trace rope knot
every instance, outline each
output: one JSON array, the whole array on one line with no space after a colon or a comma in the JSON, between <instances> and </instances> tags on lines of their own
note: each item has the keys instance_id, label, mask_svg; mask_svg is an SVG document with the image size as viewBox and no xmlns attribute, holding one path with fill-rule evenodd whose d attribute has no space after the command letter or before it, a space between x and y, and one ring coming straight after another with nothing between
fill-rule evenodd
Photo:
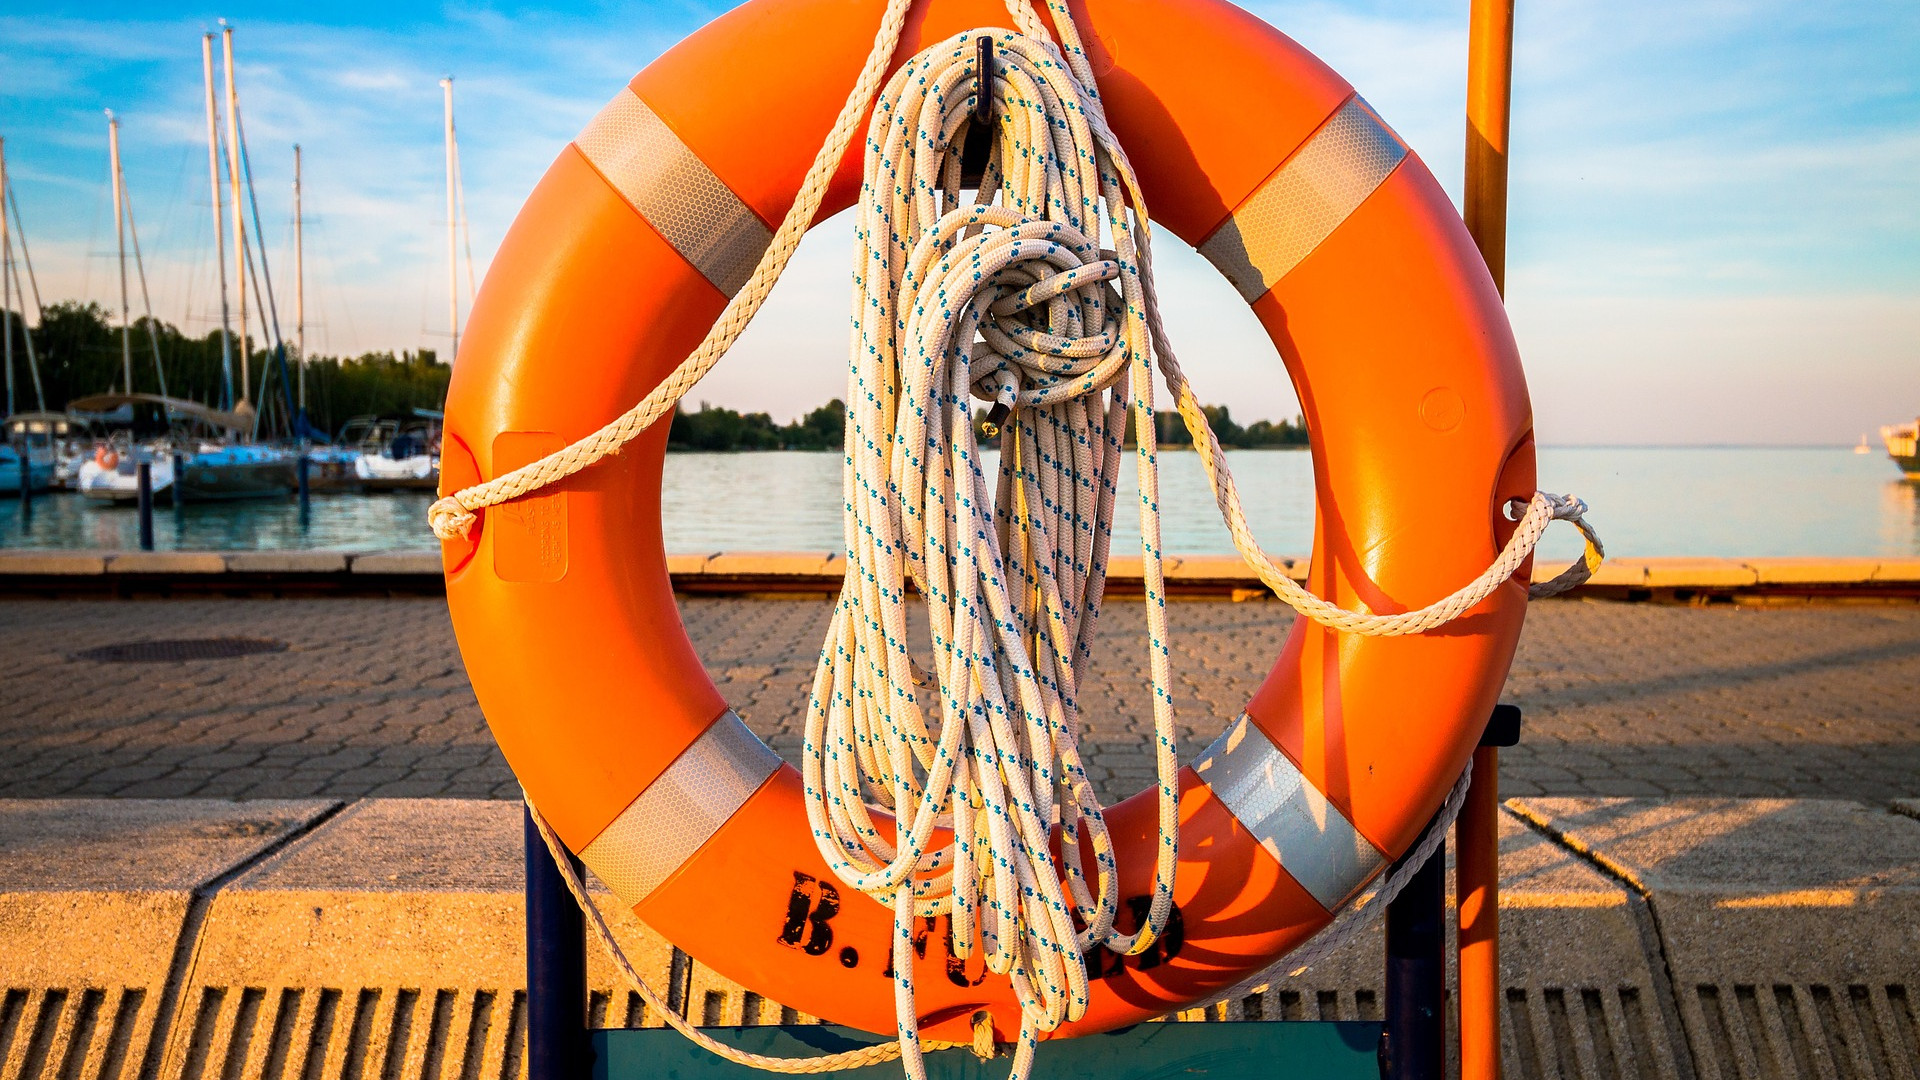
<instances>
[{"instance_id":1,"label":"rope knot","mask_svg":"<svg viewBox=\"0 0 1920 1080\"><path fill-rule=\"evenodd\" d=\"M1589 508L1585 501L1570 494L1563 495L1546 492L1540 492L1547 502L1554 520L1578 521L1583 519Z\"/></svg>"},{"instance_id":2,"label":"rope knot","mask_svg":"<svg viewBox=\"0 0 1920 1080\"><path fill-rule=\"evenodd\" d=\"M428 521L433 532L442 542L467 537L477 519L475 514L467 510L455 496L446 496L435 501L428 510Z\"/></svg>"}]
</instances>

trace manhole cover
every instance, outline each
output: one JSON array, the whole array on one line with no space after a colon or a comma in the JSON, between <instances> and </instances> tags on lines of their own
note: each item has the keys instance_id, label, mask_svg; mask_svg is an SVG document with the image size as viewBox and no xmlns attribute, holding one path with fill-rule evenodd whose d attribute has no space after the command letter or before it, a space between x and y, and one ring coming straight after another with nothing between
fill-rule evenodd
<instances>
[{"instance_id":1,"label":"manhole cover","mask_svg":"<svg viewBox=\"0 0 1920 1080\"><path fill-rule=\"evenodd\" d=\"M74 654L75 659L109 663L169 662L233 658L257 654L282 652L288 648L287 643L278 640L245 638L206 638L146 641L115 644L88 649Z\"/></svg>"}]
</instances>

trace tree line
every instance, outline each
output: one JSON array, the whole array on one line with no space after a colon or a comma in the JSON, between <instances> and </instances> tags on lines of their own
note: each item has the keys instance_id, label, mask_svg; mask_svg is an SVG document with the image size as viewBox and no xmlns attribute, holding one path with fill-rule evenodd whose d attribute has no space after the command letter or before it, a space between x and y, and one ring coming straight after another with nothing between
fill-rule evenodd
<instances>
[{"instance_id":1,"label":"tree line","mask_svg":"<svg viewBox=\"0 0 1920 1080\"><path fill-rule=\"evenodd\" d=\"M767 412L746 413L702 403L698 411L677 410L671 422L668 449L714 451L773 450L840 450L843 442L845 405L837 398L787 425L776 424ZM1269 448L1306 447L1309 435L1301 417L1277 423L1262 419L1244 427L1232 419L1227 405L1202 407L1210 425L1224 448ZM1191 434L1176 411L1164 411L1155 413L1156 443L1171 450L1192 446ZM980 408L974 416L976 435L984 444L994 440L994 429L988 423L988 409ZM1135 446L1131 414L1124 445Z\"/></svg>"},{"instance_id":2,"label":"tree line","mask_svg":"<svg viewBox=\"0 0 1920 1080\"><path fill-rule=\"evenodd\" d=\"M16 312L11 319L16 410L34 409L32 381L24 369L29 333L48 409L61 412L73 400L124 389L122 332L100 304L68 301L46 306L39 325L29 330ZM306 379L309 424L320 432L337 432L351 417L407 415L416 409L441 410L452 371L431 348L413 352L367 352L354 357L310 356ZM677 409L670 423L669 449L694 451L839 450L842 446L845 406L837 397L788 424L778 424L765 412L744 413L703 403L697 410ZM217 329L197 339L166 322L144 318L134 322L129 338L135 393L161 392L156 352L169 396L218 407L224 399L221 334ZM1208 421L1224 446L1243 448L1306 446L1308 434L1300 418L1274 423L1264 419L1243 427L1232 419L1227 406L1206 406ZM272 350L258 348L257 338L246 361L251 398L263 412L263 430L286 430L284 378L300 378L290 356L284 377ZM1191 446L1191 438L1177 412L1156 412L1156 439L1162 447ZM984 442L989 438L984 408L976 415L976 430ZM236 370L234 390L238 395L241 377ZM1127 444L1134 444L1130 422Z\"/></svg>"},{"instance_id":3,"label":"tree line","mask_svg":"<svg viewBox=\"0 0 1920 1080\"><path fill-rule=\"evenodd\" d=\"M62 411L75 399L126 390L122 331L100 304L68 301L46 306L39 325L28 331L17 312L10 321L13 335L15 407L22 412L36 407L31 378L25 373L26 335L30 334L48 410ZM355 357L310 356L306 378L309 425L320 432L338 432L349 418L362 415L406 415L417 409L441 410L451 372L431 349L414 352L368 352ZM221 335L218 329L194 338L170 323L143 317L134 322L124 342L131 359L133 392L159 394L163 375L167 395L219 408L225 399ZM251 399L262 412L262 431L286 430L287 379L297 388L298 368L290 355L283 374L273 352L251 337L246 372ZM241 391L238 342L234 342L234 397ZM162 423L142 410L143 425Z\"/></svg>"}]
</instances>

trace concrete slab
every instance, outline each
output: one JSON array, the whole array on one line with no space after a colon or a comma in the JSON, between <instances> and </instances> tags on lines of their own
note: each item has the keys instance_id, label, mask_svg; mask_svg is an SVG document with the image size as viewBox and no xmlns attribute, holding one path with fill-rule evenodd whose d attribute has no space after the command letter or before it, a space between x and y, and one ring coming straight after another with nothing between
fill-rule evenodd
<instances>
[{"instance_id":1,"label":"concrete slab","mask_svg":"<svg viewBox=\"0 0 1920 1080\"><path fill-rule=\"evenodd\" d=\"M1642 905L1628 890L1508 813L1500 821L1502 977L1505 993L1503 1060L1509 1076L1601 1076L1677 1078L1684 1051L1662 1008ZM1243 1019L1379 1019L1383 989L1383 926L1377 918L1353 940L1301 976L1276 982L1268 991L1227 1007L1225 1017ZM1449 874L1449 942L1453 931ZM1449 949L1449 980L1455 978Z\"/></svg>"},{"instance_id":2,"label":"concrete slab","mask_svg":"<svg viewBox=\"0 0 1920 1080\"><path fill-rule=\"evenodd\" d=\"M346 572L350 553L329 551L258 551L229 553L224 556L227 570L232 573L304 573L327 574Z\"/></svg>"},{"instance_id":3,"label":"concrete slab","mask_svg":"<svg viewBox=\"0 0 1920 1080\"><path fill-rule=\"evenodd\" d=\"M1642 587L1646 585L1647 569L1643 562L1608 559L1589 577L1589 583L1598 586ZM1558 576L1566 567L1536 560L1531 579L1536 582L1544 582Z\"/></svg>"},{"instance_id":4,"label":"concrete slab","mask_svg":"<svg viewBox=\"0 0 1920 1080\"><path fill-rule=\"evenodd\" d=\"M1912 1077L1911 1028L1896 1020L1907 1009L1908 988L1920 983L1920 822L1884 810L1842 800L1580 799L1531 798L1510 803L1626 879L1650 898L1679 1006L1702 1076L1845 1075Z\"/></svg>"},{"instance_id":5,"label":"concrete slab","mask_svg":"<svg viewBox=\"0 0 1920 1080\"><path fill-rule=\"evenodd\" d=\"M666 556L667 568L670 575L690 575L702 573L706 562L720 553L699 553L697 554L670 554Z\"/></svg>"},{"instance_id":6,"label":"concrete slab","mask_svg":"<svg viewBox=\"0 0 1920 1080\"><path fill-rule=\"evenodd\" d=\"M784 577L813 577L826 575L834 554L827 552L721 552L706 560L701 570L702 574L712 576Z\"/></svg>"},{"instance_id":7,"label":"concrete slab","mask_svg":"<svg viewBox=\"0 0 1920 1080\"><path fill-rule=\"evenodd\" d=\"M1741 560L1713 558L1663 559L1641 559L1645 569L1644 586L1652 588L1736 587L1755 584L1759 578L1757 572Z\"/></svg>"},{"instance_id":8,"label":"concrete slab","mask_svg":"<svg viewBox=\"0 0 1920 1080\"><path fill-rule=\"evenodd\" d=\"M1758 584L1817 584L1830 585L1859 584L1872 580L1880 564L1880 560L1871 558L1837 559L1772 558L1743 560L1748 567L1756 572Z\"/></svg>"},{"instance_id":9,"label":"concrete slab","mask_svg":"<svg viewBox=\"0 0 1920 1080\"><path fill-rule=\"evenodd\" d=\"M0 552L0 575L99 575L105 572L107 562L114 552L17 551L13 552Z\"/></svg>"},{"instance_id":10,"label":"concrete slab","mask_svg":"<svg viewBox=\"0 0 1920 1080\"><path fill-rule=\"evenodd\" d=\"M350 560L351 573L359 574L441 575L443 571L441 557L438 552L386 552L357 555Z\"/></svg>"},{"instance_id":11,"label":"concrete slab","mask_svg":"<svg viewBox=\"0 0 1920 1080\"><path fill-rule=\"evenodd\" d=\"M369 799L355 803L330 822L234 881L212 902L169 1056L171 1076L195 1072L194 1060L243 1063L284 1055L288 1074L338 1076L345 1060L391 1061L401 1077L419 1077L429 1056L443 1062L442 1075L515 1076L525 1005L524 907L521 808L514 802L449 799ZM643 977L707 1023L742 1023L745 992L680 955L639 923L602 889L595 889L604 912ZM660 1026L660 1018L645 1016L597 944L588 942L589 982L598 1023Z\"/></svg>"},{"instance_id":12,"label":"concrete slab","mask_svg":"<svg viewBox=\"0 0 1920 1080\"><path fill-rule=\"evenodd\" d=\"M1880 559L1872 580L1886 582L1909 582L1920 581L1920 558L1892 558Z\"/></svg>"},{"instance_id":13,"label":"concrete slab","mask_svg":"<svg viewBox=\"0 0 1920 1080\"><path fill-rule=\"evenodd\" d=\"M1168 580L1210 580L1243 581L1254 585L1258 585L1258 576L1238 555L1212 555L1208 556L1183 556L1163 561L1163 571Z\"/></svg>"},{"instance_id":14,"label":"concrete slab","mask_svg":"<svg viewBox=\"0 0 1920 1080\"><path fill-rule=\"evenodd\" d=\"M107 559L106 572L110 574L143 574L188 575L222 574L226 572L226 558L219 552L196 552L170 551L166 552L127 552L114 555Z\"/></svg>"},{"instance_id":15,"label":"concrete slab","mask_svg":"<svg viewBox=\"0 0 1920 1080\"><path fill-rule=\"evenodd\" d=\"M239 802L113 799L79 800L0 800L0 995L19 1006L18 1021L0 1030L0 1057L10 1078L42 1075L110 1080L136 1073L156 1032L173 1012L165 990L183 943L191 943L195 891L257 855L336 804L320 800Z\"/></svg>"}]
</instances>

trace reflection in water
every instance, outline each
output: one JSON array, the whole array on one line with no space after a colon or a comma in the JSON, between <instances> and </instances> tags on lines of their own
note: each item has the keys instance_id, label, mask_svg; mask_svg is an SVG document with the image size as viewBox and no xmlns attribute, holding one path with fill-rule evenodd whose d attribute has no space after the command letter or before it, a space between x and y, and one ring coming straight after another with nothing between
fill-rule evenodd
<instances>
[{"instance_id":1,"label":"reflection in water","mask_svg":"<svg viewBox=\"0 0 1920 1080\"><path fill-rule=\"evenodd\" d=\"M1920 556L1920 483L1896 480L1886 459L1833 449L1629 448L1545 447L1539 454L1543 487L1584 497L1611 553L1627 556ZM842 456L830 453L669 454L662 483L663 528L668 551L771 550L838 550L841 546ZM316 494L308 522L291 499L156 508L156 547L165 550L326 549L341 550L432 550L437 546L425 524L426 492L380 495ZM1255 534L1274 555L1306 554L1313 525L1312 459L1304 451L1231 451L1228 456ZM99 505L74 494L37 496L30 520L23 520L16 500L0 499L0 547L130 549L137 545L137 516L131 508ZM1231 554L1232 548L1195 454L1170 451L1162 455L1163 548L1173 554ZM1130 456L1121 470L1113 551L1119 556L1139 552L1136 473ZM1580 553L1579 539L1571 528L1555 527L1542 545L1543 559L1570 561Z\"/></svg>"},{"instance_id":2,"label":"reflection in water","mask_svg":"<svg viewBox=\"0 0 1920 1080\"><path fill-rule=\"evenodd\" d=\"M1881 532L1882 554L1899 554L1920 556L1920 481L1901 479L1886 482L1882 490L1882 525Z\"/></svg>"}]
</instances>

